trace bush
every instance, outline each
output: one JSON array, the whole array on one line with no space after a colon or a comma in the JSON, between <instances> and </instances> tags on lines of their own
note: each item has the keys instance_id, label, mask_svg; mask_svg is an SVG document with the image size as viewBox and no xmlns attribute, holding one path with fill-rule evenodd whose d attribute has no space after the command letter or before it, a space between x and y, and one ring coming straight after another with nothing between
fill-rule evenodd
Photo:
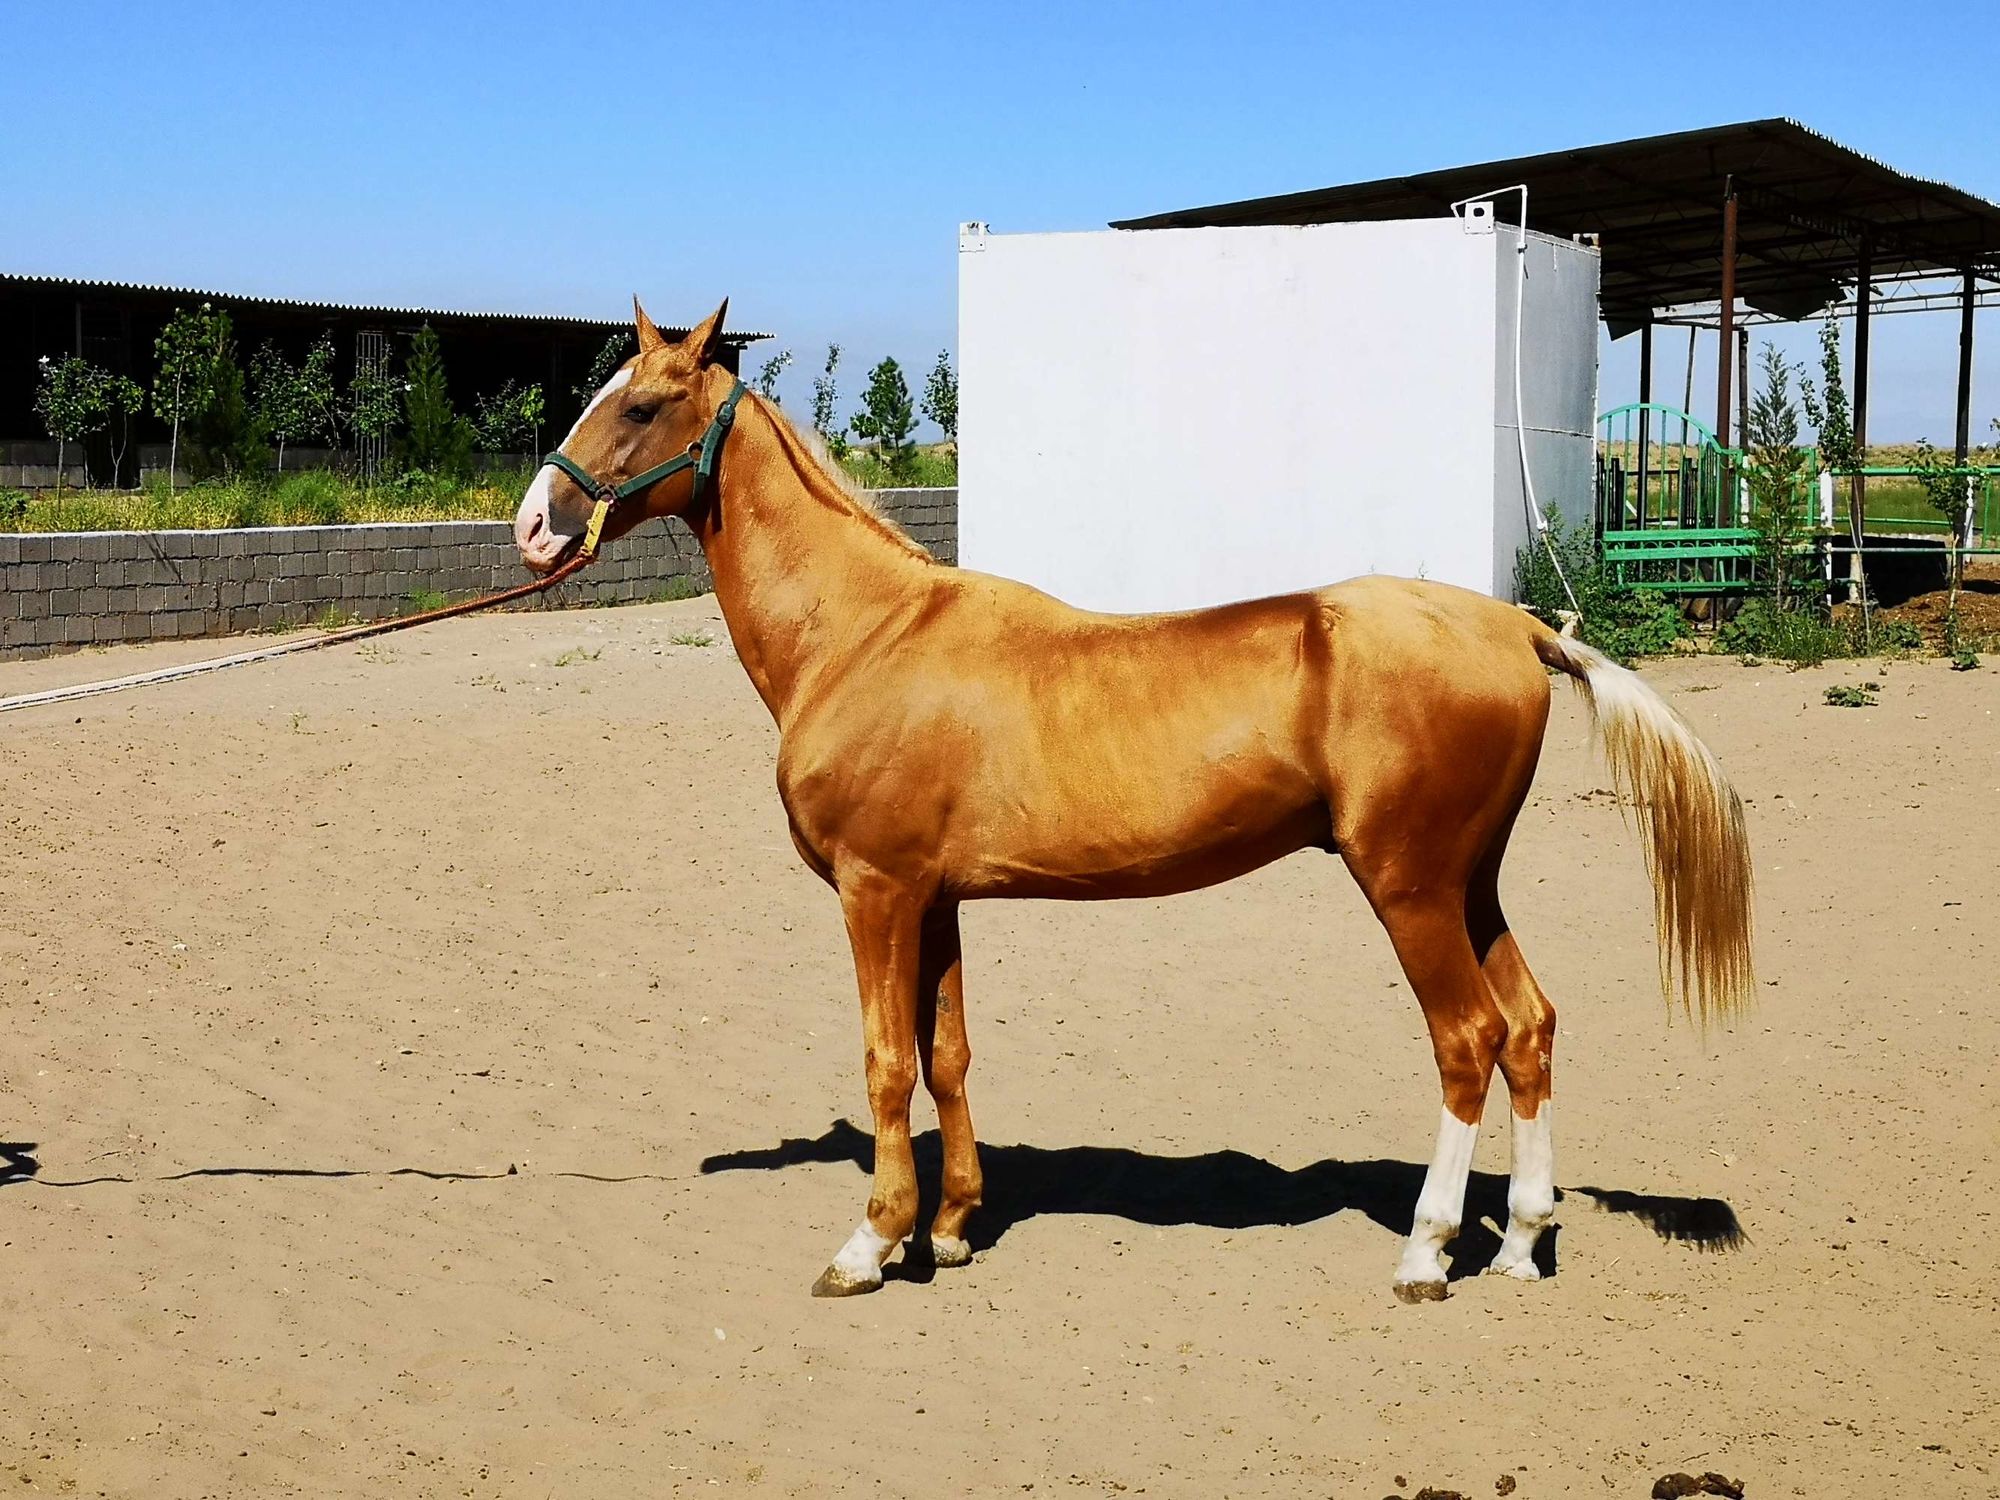
<instances>
[{"instance_id":1,"label":"bush","mask_svg":"<svg viewBox=\"0 0 2000 1500\"><path fill-rule=\"evenodd\" d=\"M1907 620L1878 618L1873 629L1873 646L1878 655L1893 655L1921 651L1924 647L1924 638L1918 626Z\"/></svg>"},{"instance_id":2,"label":"bush","mask_svg":"<svg viewBox=\"0 0 2000 1500\"><path fill-rule=\"evenodd\" d=\"M1562 582L1566 576L1581 615L1579 637L1622 663L1641 656L1665 654L1690 633L1678 606L1664 595L1619 584L1607 574L1595 537L1588 529L1572 528L1552 506L1546 545L1536 537L1517 552L1516 597L1546 623L1557 627L1572 605ZM1552 549L1561 566L1560 574L1550 555Z\"/></svg>"},{"instance_id":3,"label":"bush","mask_svg":"<svg viewBox=\"0 0 2000 1500\"><path fill-rule=\"evenodd\" d=\"M304 470L287 475L269 490L269 502L278 524L297 525L326 525L339 524L348 519L346 500L351 487L337 475L325 470Z\"/></svg>"},{"instance_id":4,"label":"bush","mask_svg":"<svg viewBox=\"0 0 2000 1500\"><path fill-rule=\"evenodd\" d=\"M1728 652L1772 658L1800 667L1817 665L1828 659L1852 654L1851 641L1844 631L1810 611L1779 609L1774 600L1761 598L1747 601L1733 618L1717 630L1717 648Z\"/></svg>"}]
</instances>

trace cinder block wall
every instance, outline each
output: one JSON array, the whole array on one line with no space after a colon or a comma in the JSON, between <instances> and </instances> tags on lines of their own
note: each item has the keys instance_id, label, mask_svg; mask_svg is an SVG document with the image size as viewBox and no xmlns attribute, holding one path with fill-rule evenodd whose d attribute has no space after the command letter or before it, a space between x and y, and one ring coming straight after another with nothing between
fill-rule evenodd
<instances>
[{"instance_id":1,"label":"cinder block wall","mask_svg":"<svg viewBox=\"0 0 2000 1500\"><path fill-rule=\"evenodd\" d=\"M66 647L287 628L307 624L335 610L342 618L377 619L413 611L424 596L470 597L526 582L507 522L448 522L239 530L0 535L0 657L38 655ZM660 597L673 585L705 591L712 583L693 536L678 522L647 526L609 546L593 566L540 598L557 606L641 602ZM943 562L956 562L956 491L947 489L877 491L875 504Z\"/></svg>"}]
</instances>

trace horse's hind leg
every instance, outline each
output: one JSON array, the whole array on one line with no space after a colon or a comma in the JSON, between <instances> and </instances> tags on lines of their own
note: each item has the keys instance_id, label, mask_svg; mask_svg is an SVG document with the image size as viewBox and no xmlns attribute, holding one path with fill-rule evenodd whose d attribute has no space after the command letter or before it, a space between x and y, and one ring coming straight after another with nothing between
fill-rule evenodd
<instances>
[{"instance_id":1,"label":"horse's hind leg","mask_svg":"<svg viewBox=\"0 0 2000 1500\"><path fill-rule=\"evenodd\" d=\"M1553 1218L1552 1061L1556 1013L1522 958L1498 900L1497 880L1506 841L1504 832L1474 877L1467 901L1468 932L1507 1028L1498 1061L1509 1088L1513 1113L1507 1229L1489 1271L1526 1280L1540 1279L1533 1252L1542 1233Z\"/></svg>"},{"instance_id":2,"label":"horse's hind leg","mask_svg":"<svg viewBox=\"0 0 2000 1500\"><path fill-rule=\"evenodd\" d=\"M963 969L958 907L942 904L925 918L917 1007L917 1041L924 1079L938 1111L943 1150L941 1200L931 1230L931 1251L938 1266L967 1264L971 1253L964 1234L967 1217L982 1199L982 1178L975 1136L964 1087L971 1057L964 1013Z\"/></svg>"}]
</instances>

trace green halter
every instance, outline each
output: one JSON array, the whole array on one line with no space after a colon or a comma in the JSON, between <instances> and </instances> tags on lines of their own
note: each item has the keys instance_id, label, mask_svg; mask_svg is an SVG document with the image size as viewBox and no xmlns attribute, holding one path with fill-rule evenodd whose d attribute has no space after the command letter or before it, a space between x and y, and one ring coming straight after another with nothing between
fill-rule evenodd
<instances>
[{"instance_id":1,"label":"green halter","mask_svg":"<svg viewBox=\"0 0 2000 1500\"><path fill-rule=\"evenodd\" d=\"M738 379L717 410L703 435L677 456L618 483L599 480L559 450L546 454L541 466L555 466L595 499L595 507L586 529L580 556L593 556L599 544L605 522L614 507L666 479L690 468L694 469L693 498L698 504L707 480L712 476L721 446L734 422L736 408L747 387Z\"/></svg>"}]
</instances>

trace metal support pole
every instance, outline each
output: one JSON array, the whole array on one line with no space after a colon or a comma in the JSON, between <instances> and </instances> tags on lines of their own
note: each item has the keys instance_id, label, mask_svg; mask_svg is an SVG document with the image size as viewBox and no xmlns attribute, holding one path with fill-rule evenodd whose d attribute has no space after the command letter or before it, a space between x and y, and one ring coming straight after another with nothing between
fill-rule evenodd
<instances>
[{"instance_id":1,"label":"metal support pole","mask_svg":"<svg viewBox=\"0 0 2000 1500\"><path fill-rule=\"evenodd\" d=\"M1750 440L1749 427L1750 388L1749 367L1750 336L1748 328L1739 327L1737 331L1737 373L1738 393L1737 404L1739 441L1747 447Z\"/></svg>"},{"instance_id":2,"label":"metal support pole","mask_svg":"<svg viewBox=\"0 0 2000 1500\"><path fill-rule=\"evenodd\" d=\"M1639 449L1637 461L1638 501L1642 527L1647 508L1650 461L1650 404L1652 400L1653 325L1650 320L1641 325L1639 397L1641 406L1639 417Z\"/></svg>"},{"instance_id":3,"label":"metal support pole","mask_svg":"<svg viewBox=\"0 0 2000 1500\"><path fill-rule=\"evenodd\" d=\"M1736 265L1738 233L1738 202L1732 177L1726 180L1723 208L1723 234L1721 258L1720 312L1717 377L1718 384L1716 433L1718 442L1723 448L1731 447L1732 394L1731 383L1735 336Z\"/></svg>"},{"instance_id":4,"label":"metal support pole","mask_svg":"<svg viewBox=\"0 0 2000 1500\"><path fill-rule=\"evenodd\" d=\"M1954 462L1960 466L1967 465L1970 449L1970 432L1976 286L1974 273L1968 269L1964 274L1962 284Z\"/></svg>"},{"instance_id":5,"label":"metal support pole","mask_svg":"<svg viewBox=\"0 0 2000 1500\"><path fill-rule=\"evenodd\" d=\"M1858 244L1852 416L1852 432L1857 467L1865 466L1869 383L1873 244L1872 234L1864 227ZM1866 491L1866 477L1857 473L1850 481L1849 517L1851 546L1850 565L1850 598L1862 601L1864 610L1864 631L1867 627L1864 550Z\"/></svg>"}]
</instances>

